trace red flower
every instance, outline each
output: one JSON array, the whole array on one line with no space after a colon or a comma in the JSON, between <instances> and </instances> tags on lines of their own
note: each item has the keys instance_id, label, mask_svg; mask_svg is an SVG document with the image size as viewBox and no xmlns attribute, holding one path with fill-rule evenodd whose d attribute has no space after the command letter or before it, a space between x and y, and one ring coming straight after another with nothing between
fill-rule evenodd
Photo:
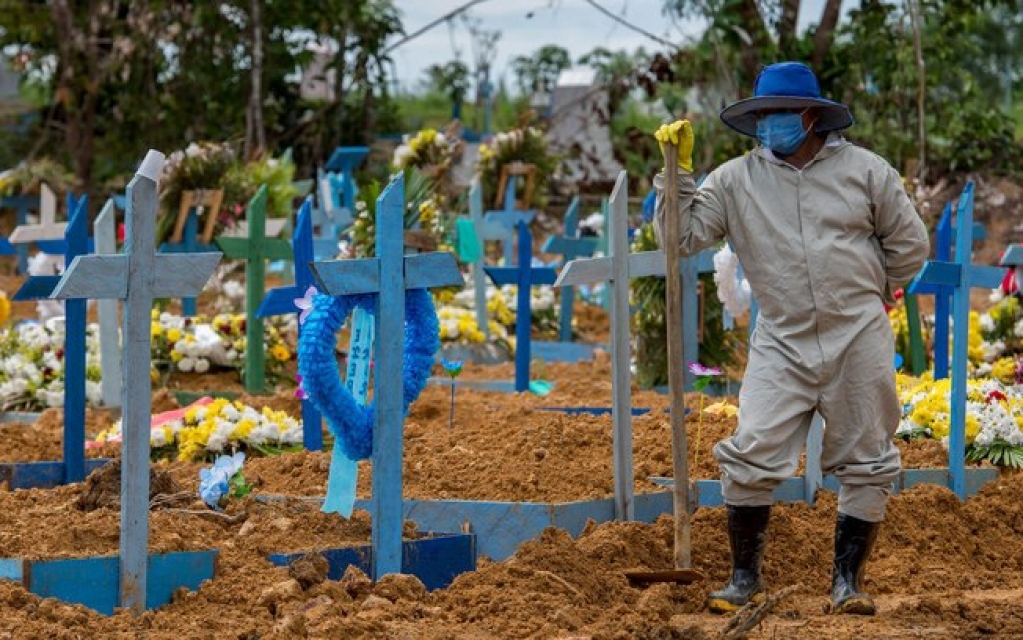
<instances>
[{"instance_id":1,"label":"red flower","mask_svg":"<svg viewBox=\"0 0 1023 640\"><path fill-rule=\"evenodd\" d=\"M986 399L986 403L990 404L997 401L1007 401L1007 396L999 390L992 390L987 394Z\"/></svg>"}]
</instances>

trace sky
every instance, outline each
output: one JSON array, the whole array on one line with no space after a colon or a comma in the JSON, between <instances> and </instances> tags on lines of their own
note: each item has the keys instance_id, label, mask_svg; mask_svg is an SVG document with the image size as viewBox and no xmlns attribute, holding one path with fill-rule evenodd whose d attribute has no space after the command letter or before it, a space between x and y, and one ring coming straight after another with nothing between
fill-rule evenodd
<instances>
[{"instance_id":1,"label":"sky","mask_svg":"<svg viewBox=\"0 0 1023 640\"><path fill-rule=\"evenodd\" d=\"M662 48L645 36L617 23L583 0L488 0L471 8L467 13L484 30L500 30L502 34L497 43L494 67L496 80L503 73L510 88L515 83L509 68L509 61L519 55L528 55L546 44L557 44L567 49L574 60L600 45L615 50L624 49L631 52L642 45L649 51ZM472 69L474 56L472 39L464 21L459 17L436 27L392 52L399 83L404 89L415 90L425 76L425 69L434 64L442 64L458 57ZM595 0L604 8L643 29L671 42L682 42L700 31L699 23L675 25L661 14L662 0ZM406 33L411 33L464 4L468 0L393 0L401 13ZM818 21L825 0L803 0L799 24L800 29ZM859 4L858 0L843 0L843 13Z\"/></svg>"}]
</instances>

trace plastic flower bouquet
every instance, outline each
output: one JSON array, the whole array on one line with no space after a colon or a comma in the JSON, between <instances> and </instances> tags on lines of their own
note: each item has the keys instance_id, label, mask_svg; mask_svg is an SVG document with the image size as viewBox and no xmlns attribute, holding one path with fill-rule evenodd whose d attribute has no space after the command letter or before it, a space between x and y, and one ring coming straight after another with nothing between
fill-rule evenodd
<instances>
[{"instance_id":1,"label":"plastic flower bouquet","mask_svg":"<svg viewBox=\"0 0 1023 640\"><path fill-rule=\"evenodd\" d=\"M965 434L968 460L975 461L987 460L993 464L1023 468L1023 386L1002 384L998 379L986 378L968 380L965 422ZM903 416L895 435L907 438L932 438L941 441L947 448L949 441L951 409L951 382L948 378L936 381L925 378L919 380L900 374L897 379L903 410Z\"/></svg>"},{"instance_id":2,"label":"plastic flower bouquet","mask_svg":"<svg viewBox=\"0 0 1023 640\"><path fill-rule=\"evenodd\" d=\"M65 384L64 379L65 327L63 316L40 323L22 323L15 327L0 330L0 409L7 411L38 411L63 405ZM87 327L86 346L86 398L89 403L98 404L101 400L101 372L99 354L98 324L91 324Z\"/></svg>"},{"instance_id":3,"label":"plastic flower bouquet","mask_svg":"<svg viewBox=\"0 0 1023 640\"><path fill-rule=\"evenodd\" d=\"M301 449L303 440L302 424L285 413L265 407L259 410L239 402L219 398L205 404L196 404L184 411L181 417L158 425L151 430L151 445L153 458L175 457L184 461L196 461L211 460L219 454L244 451L250 454L274 455ZM98 443L121 442L122 426L119 420L108 430L100 434L96 439Z\"/></svg>"}]
</instances>

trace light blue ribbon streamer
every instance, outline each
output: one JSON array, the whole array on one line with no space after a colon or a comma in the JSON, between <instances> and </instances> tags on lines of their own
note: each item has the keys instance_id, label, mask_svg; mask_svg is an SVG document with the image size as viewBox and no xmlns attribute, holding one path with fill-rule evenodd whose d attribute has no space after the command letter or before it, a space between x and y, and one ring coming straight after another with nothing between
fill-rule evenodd
<instances>
[{"instance_id":1,"label":"light blue ribbon streamer","mask_svg":"<svg viewBox=\"0 0 1023 640\"><path fill-rule=\"evenodd\" d=\"M371 348L374 332L374 316L360 306L352 312L349 356L346 372L346 386L357 402L365 406L371 372ZM333 447L327 487L327 492L321 511L329 513L337 513L346 518L351 516L356 498L358 471L358 462L347 457L342 450L340 438L336 438Z\"/></svg>"}]
</instances>

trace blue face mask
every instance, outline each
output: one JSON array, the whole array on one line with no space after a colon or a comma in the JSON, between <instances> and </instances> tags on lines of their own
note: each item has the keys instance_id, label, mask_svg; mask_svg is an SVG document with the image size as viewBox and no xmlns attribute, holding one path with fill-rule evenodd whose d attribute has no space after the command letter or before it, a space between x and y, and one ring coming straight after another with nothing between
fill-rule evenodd
<instances>
[{"instance_id":1,"label":"blue face mask","mask_svg":"<svg viewBox=\"0 0 1023 640\"><path fill-rule=\"evenodd\" d=\"M809 130L803 128L802 113L776 113L764 116L757 121L757 138L763 146L781 155L791 155L800 147L807 136Z\"/></svg>"}]
</instances>

